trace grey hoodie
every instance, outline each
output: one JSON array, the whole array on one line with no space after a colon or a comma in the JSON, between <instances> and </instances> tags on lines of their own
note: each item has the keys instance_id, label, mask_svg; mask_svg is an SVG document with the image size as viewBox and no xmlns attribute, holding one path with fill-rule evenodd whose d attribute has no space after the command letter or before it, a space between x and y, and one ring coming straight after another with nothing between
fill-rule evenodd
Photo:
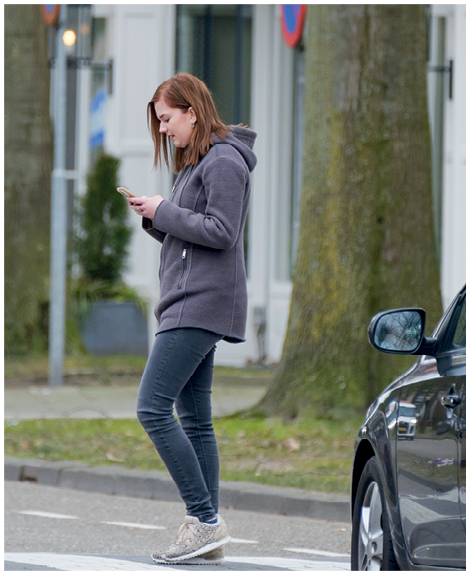
<instances>
[{"instance_id":1,"label":"grey hoodie","mask_svg":"<svg viewBox=\"0 0 470 575\"><path fill-rule=\"evenodd\" d=\"M152 221L143 217L142 227L153 237L162 243L160 266L160 300L155 309L155 314L159 324L159 332L179 327L194 327L208 330L219 334L226 340L233 343L245 341L247 306L246 278L244 260L243 233L250 195L250 173L256 165L256 157L252 149L256 136L252 130L231 126L229 135L223 140L214 135L214 144L196 166L189 166L179 174L170 198L161 202Z\"/></svg>"}]
</instances>

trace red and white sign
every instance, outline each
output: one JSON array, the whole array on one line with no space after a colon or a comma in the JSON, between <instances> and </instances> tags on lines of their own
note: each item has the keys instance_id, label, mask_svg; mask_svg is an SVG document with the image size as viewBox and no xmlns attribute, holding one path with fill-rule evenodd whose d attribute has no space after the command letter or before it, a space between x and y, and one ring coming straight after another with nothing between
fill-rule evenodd
<instances>
[{"instance_id":1,"label":"red and white sign","mask_svg":"<svg viewBox=\"0 0 470 575\"><path fill-rule=\"evenodd\" d=\"M54 25L57 21L59 17L61 5L40 5L41 13L44 21L46 25L50 26Z\"/></svg>"},{"instance_id":2,"label":"red and white sign","mask_svg":"<svg viewBox=\"0 0 470 575\"><path fill-rule=\"evenodd\" d=\"M304 23L307 11L307 5L283 4L285 5L281 5L281 18L283 35L286 42L289 46L294 47L298 44L302 36Z\"/></svg>"}]
</instances>

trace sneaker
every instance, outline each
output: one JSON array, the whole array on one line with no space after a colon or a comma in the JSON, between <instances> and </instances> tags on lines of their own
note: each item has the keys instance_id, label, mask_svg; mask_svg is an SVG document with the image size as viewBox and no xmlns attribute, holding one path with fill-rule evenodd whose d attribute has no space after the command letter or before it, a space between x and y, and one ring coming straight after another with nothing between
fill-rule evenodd
<instances>
[{"instance_id":1,"label":"sneaker","mask_svg":"<svg viewBox=\"0 0 470 575\"><path fill-rule=\"evenodd\" d=\"M224 550L224 544L222 546L201 555L187 559L182 559L170 562L173 564L186 565L213 565L225 563ZM154 552L151 557L157 564L169 564L163 557L163 552Z\"/></svg>"},{"instance_id":2,"label":"sneaker","mask_svg":"<svg viewBox=\"0 0 470 575\"><path fill-rule=\"evenodd\" d=\"M217 524L211 524L201 523L197 517L186 516L184 522L179 530L174 544L160 555L167 563L176 563L206 554L222 546L230 541L227 527L224 520L217 514Z\"/></svg>"},{"instance_id":3,"label":"sneaker","mask_svg":"<svg viewBox=\"0 0 470 575\"><path fill-rule=\"evenodd\" d=\"M151 554L151 558L157 563L166 563L165 559L163 558L164 552L167 550L166 549L160 550L159 550ZM179 528L175 539L175 544L178 539L179 539L181 534L185 527L185 526L184 522Z\"/></svg>"}]
</instances>

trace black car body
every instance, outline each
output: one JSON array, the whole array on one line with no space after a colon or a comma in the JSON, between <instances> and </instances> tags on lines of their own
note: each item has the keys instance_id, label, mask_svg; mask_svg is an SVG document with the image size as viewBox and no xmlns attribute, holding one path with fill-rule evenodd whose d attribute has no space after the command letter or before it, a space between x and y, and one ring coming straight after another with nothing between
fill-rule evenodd
<instances>
[{"instance_id":1,"label":"black car body","mask_svg":"<svg viewBox=\"0 0 470 575\"><path fill-rule=\"evenodd\" d=\"M424 338L425 312L420 309L390 310L374 317L369 327L369 338L373 346L383 352L421 355L414 366L390 385L369 408L356 442L353 462L351 504L353 523L352 546L352 570L401 570L466 569L466 536L465 516L466 494L466 293L465 286L457 295L430 338Z\"/></svg>"}]
</instances>

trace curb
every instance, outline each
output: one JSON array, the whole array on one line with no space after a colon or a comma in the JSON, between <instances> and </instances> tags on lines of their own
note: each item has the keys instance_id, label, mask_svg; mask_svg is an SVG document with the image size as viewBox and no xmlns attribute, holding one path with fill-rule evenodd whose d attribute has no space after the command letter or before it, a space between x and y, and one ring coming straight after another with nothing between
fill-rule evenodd
<instances>
[{"instance_id":1,"label":"curb","mask_svg":"<svg viewBox=\"0 0 470 575\"><path fill-rule=\"evenodd\" d=\"M101 467L93 467L77 461L44 461L4 457L4 481L31 481L40 484L117 495L165 501L181 501L178 490L167 472L130 470L119 466ZM236 482L226 481L220 483L220 506L233 509L253 511L293 516L301 516L316 519L346 522L350 522L350 504L348 495L315 492L294 488L284 488L246 482Z\"/></svg>"}]
</instances>

